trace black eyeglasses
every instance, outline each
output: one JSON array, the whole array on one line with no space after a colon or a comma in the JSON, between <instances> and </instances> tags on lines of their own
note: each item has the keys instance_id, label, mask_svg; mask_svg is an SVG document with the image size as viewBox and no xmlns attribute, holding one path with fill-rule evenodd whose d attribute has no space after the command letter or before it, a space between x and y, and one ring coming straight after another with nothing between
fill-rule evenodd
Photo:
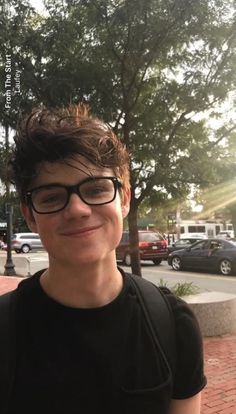
<instances>
[{"instance_id":1,"label":"black eyeglasses","mask_svg":"<svg viewBox=\"0 0 236 414\"><path fill-rule=\"evenodd\" d=\"M117 177L97 176L87 178L78 184L77 185L69 186L58 184L50 184L31 189L26 194L26 201L29 206L31 206L34 211L40 214L48 214L57 212L64 209L69 202L71 194L75 193L80 197L82 201L88 205L95 206L111 203L115 199L118 189L122 187L121 181Z\"/></svg>"}]
</instances>

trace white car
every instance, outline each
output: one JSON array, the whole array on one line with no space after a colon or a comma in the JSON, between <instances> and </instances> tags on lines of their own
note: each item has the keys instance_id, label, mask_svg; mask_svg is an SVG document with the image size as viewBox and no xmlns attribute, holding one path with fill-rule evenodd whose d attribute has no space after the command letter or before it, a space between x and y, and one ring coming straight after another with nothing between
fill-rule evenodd
<instances>
[{"instance_id":1,"label":"white car","mask_svg":"<svg viewBox=\"0 0 236 414\"><path fill-rule=\"evenodd\" d=\"M181 233L180 235L180 239L192 238L205 239L207 238L207 235L204 233Z\"/></svg>"},{"instance_id":2,"label":"white car","mask_svg":"<svg viewBox=\"0 0 236 414\"><path fill-rule=\"evenodd\" d=\"M230 230L226 230L224 231L220 231L217 235L216 237L218 238L229 239L234 238L234 231Z\"/></svg>"},{"instance_id":3,"label":"white car","mask_svg":"<svg viewBox=\"0 0 236 414\"><path fill-rule=\"evenodd\" d=\"M42 244L41 240L38 234L36 233L15 233L17 234L13 234L12 241L11 239L12 249L14 249L16 253L27 253L31 250L43 250L44 248Z\"/></svg>"}]
</instances>

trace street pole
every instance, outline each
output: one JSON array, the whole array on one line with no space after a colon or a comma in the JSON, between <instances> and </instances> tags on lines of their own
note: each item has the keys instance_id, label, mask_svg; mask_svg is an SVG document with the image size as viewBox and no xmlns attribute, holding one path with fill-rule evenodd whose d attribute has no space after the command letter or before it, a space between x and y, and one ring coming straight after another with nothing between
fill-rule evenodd
<instances>
[{"instance_id":1,"label":"street pole","mask_svg":"<svg viewBox=\"0 0 236 414\"><path fill-rule=\"evenodd\" d=\"M180 207L178 204L176 211L176 222L177 236L177 240L180 240L180 236L181 232L180 228L181 220L181 216Z\"/></svg>"},{"instance_id":2,"label":"street pole","mask_svg":"<svg viewBox=\"0 0 236 414\"><path fill-rule=\"evenodd\" d=\"M12 260L11 239L12 241L12 223L13 207L10 203L6 203L5 205L5 209L7 218L7 259L6 261L4 275L12 276L16 275L15 268L15 266Z\"/></svg>"}]
</instances>

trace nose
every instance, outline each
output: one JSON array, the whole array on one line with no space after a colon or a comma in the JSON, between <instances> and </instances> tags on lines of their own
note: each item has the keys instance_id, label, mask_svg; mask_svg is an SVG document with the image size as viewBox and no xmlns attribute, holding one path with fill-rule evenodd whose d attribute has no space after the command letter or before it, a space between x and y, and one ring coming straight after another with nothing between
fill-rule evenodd
<instances>
[{"instance_id":1,"label":"nose","mask_svg":"<svg viewBox=\"0 0 236 414\"><path fill-rule=\"evenodd\" d=\"M65 215L70 216L76 215L77 217L80 216L89 216L91 213L91 206L90 206L83 202L83 201L79 196L78 194L74 193L73 192L70 196L69 201L67 205L64 210Z\"/></svg>"}]
</instances>

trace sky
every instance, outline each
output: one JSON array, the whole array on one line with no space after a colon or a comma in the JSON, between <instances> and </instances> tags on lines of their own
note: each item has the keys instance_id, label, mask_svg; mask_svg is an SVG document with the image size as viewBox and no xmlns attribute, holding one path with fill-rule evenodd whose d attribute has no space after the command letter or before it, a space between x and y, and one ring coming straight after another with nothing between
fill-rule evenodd
<instances>
[{"instance_id":1,"label":"sky","mask_svg":"<svg viewBox=\"0 0 236 414\"><path fill-rule=\"evenodd\" d=\"M42 0L30 0L31 5L39 12L40 12L44 9L43 2Z\"/></svg>"}]
</instances>

